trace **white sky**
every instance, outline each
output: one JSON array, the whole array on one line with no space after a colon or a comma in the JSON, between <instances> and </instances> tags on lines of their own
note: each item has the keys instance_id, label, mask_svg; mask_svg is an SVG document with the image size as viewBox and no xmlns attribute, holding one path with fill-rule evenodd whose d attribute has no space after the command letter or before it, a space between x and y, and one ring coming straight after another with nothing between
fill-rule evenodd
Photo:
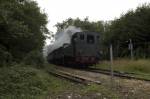
<instances>
[{"instance_id":1,"label":"white sky","mask_svg":"<svg viewBox=\"0 0 150 99\"><path fill-rule=\"evenodd\" d=\"M126 13L127 11L131 9L135 9L138 6L144 3L150 3L150 0L34 0L37 1L42 10L44 9L45 13L47 13L49 22L48 25L48 29L53 32L55 33L56 32L56 28L54 26L57 22L61 22L64 20L65 20L70 17L72 18L76 18L78 17L82 19L83 19L87 16L88 16L90 21L104 20L105 21L112 20L115 18L119 18L122 13Z\"/></svg>"}]
</instances>

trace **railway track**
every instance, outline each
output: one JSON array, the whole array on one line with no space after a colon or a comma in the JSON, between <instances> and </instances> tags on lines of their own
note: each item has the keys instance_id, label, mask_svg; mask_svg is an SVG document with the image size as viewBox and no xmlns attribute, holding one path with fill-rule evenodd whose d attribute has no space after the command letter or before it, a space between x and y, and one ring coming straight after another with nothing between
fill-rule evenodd
<instances>
[{"instance_id":1,"label":"railway track","mask_svg":"<svg viewBox=\"0 0 150 99\"><path fill-rule=\"evenodd\" d=\"M57 77L64 78L71 81L78 83L85 84L87 85L91 83L101 84L102 83L98 80L93 79L95 78L88 77L88 75L85 76L76 74L75 73L71 73L70 71L74 71L76 70L81 72L83 71L89 73L87 72L102 74L110 76L111 75L110 70L101 69L91 68L83 68L85 69L81 68L83 69L75 68L69 68L60 66L56 66L58 67L55 67L55 69L51 71L48 71L49 73ZM146 81L150 82L150 80L148 79L141 78L133 76L133 73L128 73L124 72L114 71L113 73L114 77L116 77L128 79L132 79Z\"/></svg>"},{"instance_id":2,"label":"railway track","mask_svg":"<svg viewBox=\"0 0 150 99\"><path fill-rule=\"evenodd\" d=\"M49 73L57 77L64 78L71 81L78 83L86 84L87 85L91 83L101 84L101 82L96 80L94 80L94 79L79 75L74 74L64 71L58 70L54 70L56 71L48 71Z\"/></svg>"},{"instance_id":3,"label":"railway track","mask_svg":"<svg viewBox=\"0 0 150 99\"><path fill-rule=\"evenodd\" d=\"M129 73L125 72L113 71L113 75L117 77L119 77L129 79L141 80L145 81L149 81L150 83L150 80L148 79L143 78L134 76L135 75L137 74L133 73ZM83 71L87 71L91 72L104 74L107 75L111 75L111 74L110 70L103 69L91 68L85 68L87 69L82 69Z\"/></svg>"}]
</instances>

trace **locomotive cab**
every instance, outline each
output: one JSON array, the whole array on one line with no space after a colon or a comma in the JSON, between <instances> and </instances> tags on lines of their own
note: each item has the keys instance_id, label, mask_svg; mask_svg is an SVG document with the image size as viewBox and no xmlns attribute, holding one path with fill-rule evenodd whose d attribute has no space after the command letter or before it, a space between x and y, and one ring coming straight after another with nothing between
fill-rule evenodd
<instances>
[{"instance_id":1,"label":"locomotive cab","mask_svg":"<svg viewBox=\"0 0 150 99\"><path fill-rule=\"evenodd\" d=\"M98 54L99 50L99 33L91 32L79 32L75 33L72 37L72 42L74 53L75 61L76 63L89 65L96 64L98 62L99 58Z\"/></svg>"}]
</instances>

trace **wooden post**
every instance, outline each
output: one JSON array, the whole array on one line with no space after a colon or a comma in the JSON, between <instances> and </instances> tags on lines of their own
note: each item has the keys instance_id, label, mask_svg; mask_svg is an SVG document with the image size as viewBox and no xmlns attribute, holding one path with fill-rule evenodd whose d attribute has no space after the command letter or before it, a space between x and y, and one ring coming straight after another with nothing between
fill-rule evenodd
<instances>
[{"instance_id":1,"label":"wooden post","mask_svg":"<svg viewBox=\"0 0 150 99\"><path fill-rule=\"evenodd\" d=\"M132 39L129 39L130 45L129 44L130 47L130 51L132 61L133 59L133 48Z\"/></svg>"},{"instance_id":2,"label":"wooden post","mask_svg":"<svg viewBox=\"0 0 150 99\"><path fill-rule=\"evenodd\" d=\"M110 44L110 65L111 77L111 83L113 88L113 81L114 83L113 78L114 74L113 73L113 51L112 44Z\"/></svg>"}]
</instances>

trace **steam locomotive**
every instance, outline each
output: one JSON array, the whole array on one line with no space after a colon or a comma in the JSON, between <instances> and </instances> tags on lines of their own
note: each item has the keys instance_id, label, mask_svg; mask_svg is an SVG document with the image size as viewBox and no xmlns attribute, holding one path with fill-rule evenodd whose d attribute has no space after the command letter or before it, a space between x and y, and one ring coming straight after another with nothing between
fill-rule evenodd
<instances>
[{"instance_id":1,"label":"steam locomotive","mask_svg":"<svg viewBox=\"0 0 150 99\"><path fill-rule=\"evenodd\" d=\"M63 44L63 46L62 46L48 54L47 59L49 63L51 63L59 65L61 64L62 65L82 65L86 66L93 65L97 63L98 63L98 62L100 58L99 52L100 48L99 44L100 40L99 41L100 37L100 33L94 32L89 32L86 31L82 32L77 32L72 35L70 44Z\"/></svg>"}]
</instances>

